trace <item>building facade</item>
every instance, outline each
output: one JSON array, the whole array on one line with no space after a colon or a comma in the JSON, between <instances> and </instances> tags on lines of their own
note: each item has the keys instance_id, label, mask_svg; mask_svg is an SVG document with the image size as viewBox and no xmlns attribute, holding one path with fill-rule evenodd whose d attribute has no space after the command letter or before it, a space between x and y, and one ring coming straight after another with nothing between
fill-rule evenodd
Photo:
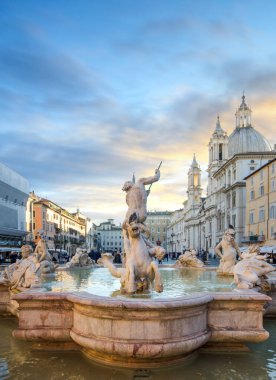
<instances>
[{"instance_id":1,"label":"building facade","mask_svg":"<svg viewBox=\"0 0 276 380\"><path fill-rule=\"evenodd\" d=\"M90 220L80 213L79 210L75 213L71 213L48 199L41 198L32 192L29 197L27 210L28 230L28 241L32 244L36 244L39 232L45 237L49 249L64 249L72 256L75 252L77 247L83 245L87 245L86 237L88 229L87 225Z\"/></svg>"},{"instance_id":2,"label":"building facade","mask_svg":"<svg viewBox=\"0 0 276 380\"><path fill-rule=\"evenodd\" d=\"M6 166L0 163L0 252L7 252L11 250L19 250L23 243L27 234L26 227L26 204L28 199L29 189L29 183L26 179Z\"/></svg>"},{"instance_id":3,"label":"building facade","mask_svg":"<svg viewBox=\"0 0 276 380\"><path fill-rule=\"evenodd\" d=\"M252 243L257 242L263 245L276 245L276 157L256 170L245 178L246 182L246 231L244 241L248 243Z\"/></svg>"},{"instance_id":4,"label":"building facade","mask_svg":"<svg viewBox=\"0 0 276 380\"><path fill-rule=\"evenodd\" d=\"M251 119L251 110L247 105L245 101L245 97L243 94L242 102L235 115L236 119L236 127L227 140L227 135L217 123L215 134L220 134L221 138L219 144L222 144L220 148L216 150L216 155L209 155L208 178L208 184L207 195L204 206L205 211L206 249L214 253L214 248L222 238L225 230L230 224L233 225L236 231L236 240L239 245L242 244L245 233L245 223L246 195L245 182L244 178L249 174L276 156L276 152L272 150L266 139L252 126ZM209 149L218 145L213 134L209 145Z\"/></svg>"},{"instance_id":5,"label":"building facade","mask_svg":"<svg viewBox=\"0 0 276 380\"><path fill-rule=\"evenodd\" d=\"M184 217L184 209L180 209L173 212L172 211L170 222L167 228L167 252L174 255L179 252L183 252L186 248L186 240L184 232L184 226L185 222Z\"/></svg>"},{"instance_id":6,"label":"building facade","mask_svg":"<svg viewBox=\"0 0 276 380\"><path fill-rule=\"evenodd\" d=\"M167 228L170 223L172 212L166 211L149 211L147 214L146 224L149 229L151 234L150 239L151 240L153 244L160 245L165 248L166 251L168 249L167 232Z\"/></svg>"},{"instance_id":7,"label":"building facade","mask_svg":"<svg viewBox=\"0 0 276 380\"><path fill-rule=\"evenodd\" d=\"M109 219L105 222L100 223L100 225L96 227L96 232L97 230L99 244L98 245L98 250L102 252L123 252L123 246L122 227L120 226L116 226L114 223L114 219Z\"/></svg>"},{"instance_id":8,"label":"building facade","mask_svg":"<svg viewBox=\"0 0 276 380\"><path fill-rule=\"evenodd\" d=\"M188 198L184 203L182 214L174 224L174 231L178 231L175 235L180 236L184 229L184 237L181 244L187 248L192 248L198 250L203 249L213 252L215 247L221 239L225 230L230 224L235 226L237 243L241 245L244 241L246 220L246 184L244 178L268 162L276 157L276 151L272 150L267 140L251 125L251 110L247 105L243 95L242 102L235 115L236 119L236 127L229 137L222 128L218 116L215 128L208 145L209 154L208 173L208 182L206 198L201 197L200 177L201 173L195 156L188 174Z\"/></svg>"}]
</instances>

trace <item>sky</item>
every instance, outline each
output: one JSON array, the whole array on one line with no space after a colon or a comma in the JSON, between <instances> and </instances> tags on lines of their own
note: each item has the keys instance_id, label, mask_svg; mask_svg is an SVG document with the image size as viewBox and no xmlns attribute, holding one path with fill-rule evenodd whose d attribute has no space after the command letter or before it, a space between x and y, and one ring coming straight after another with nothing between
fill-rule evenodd
<instances>
[{"instance_id":1,"label":"sky","mask_svg":"<svg viewBox=\"0 0 276 380\"><path fill-rule=\"evenodd\" d=\"M235 113L240 104L244 90L247 104L252 108L252 125L274 145L276 141L275 133L276 117L276 46L275 1L233 0L218 1L204 0L191 1L183 0L103 0L99 1L71 0L0 0L0 161L29 180L31 190L71 211L78 209L97 223L113 217L118 224L126 212L125 193L121 190L124 182L131 179L134 171L136 178L152 175L162 159L161 180L153 185L148 201L148 210L173 210L181 208L187 192L187 174L194 152L202 170L203 188L207 186L208 144L219 114L222 128L229 134L235 129Z\"/></svg>"}]
</instances>

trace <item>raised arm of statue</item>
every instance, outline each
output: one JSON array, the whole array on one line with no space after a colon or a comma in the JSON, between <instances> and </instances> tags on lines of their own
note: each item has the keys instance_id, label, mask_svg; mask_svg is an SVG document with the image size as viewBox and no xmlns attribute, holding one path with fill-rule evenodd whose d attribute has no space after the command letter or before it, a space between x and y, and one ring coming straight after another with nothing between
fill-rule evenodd
<instances>
[{"instance_id":1,"label":"raised arm of statue","mask_svg":"<svg viewBox=\"0 0 276 380\"><path fill-rule=\"evenodd\" d=\"M138 183L141 183L145 185L149 185L153 183L158 181L160 178L160 170L158 169L155 170L155 175L150 177L142 178L141 177L138 181Z\"/></svg>"}]
</instances>

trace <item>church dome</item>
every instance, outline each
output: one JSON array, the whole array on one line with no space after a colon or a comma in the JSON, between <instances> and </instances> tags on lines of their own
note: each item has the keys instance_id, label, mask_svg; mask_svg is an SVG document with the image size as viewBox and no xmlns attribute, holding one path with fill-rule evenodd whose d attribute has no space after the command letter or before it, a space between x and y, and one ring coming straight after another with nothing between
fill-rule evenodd
<instances>
[{"instance_id":1,"label":"church dome","mask_svg":"<svg viewBox=\"0 0 276 380\"><path fill-rule=\"evenodd\" d=\"M231 157L236 154L242 153L253 152L264 152L271 151L270 145L266 139L257 131L252 127L251 120L251 115L252 111L248 106L245 101L245 95L243 94L242 98L242 102L235 115L236 117L236 128L229 137L228 152L228 156Z\"/></svg>"},{"instance_id":2,"label":"church dome","mask_svg":"<svg viewBox=\"0 0 276 380\"><path fill-rule=\"evenodd\" d=\"M272 151L269 142L257 131L250 125L246 125L248 126L236 127L236 128L229 137L228 151L229 157L231 157L236 154L240 153L255 152L261 152Z\"/></svg>"}]
</instances>

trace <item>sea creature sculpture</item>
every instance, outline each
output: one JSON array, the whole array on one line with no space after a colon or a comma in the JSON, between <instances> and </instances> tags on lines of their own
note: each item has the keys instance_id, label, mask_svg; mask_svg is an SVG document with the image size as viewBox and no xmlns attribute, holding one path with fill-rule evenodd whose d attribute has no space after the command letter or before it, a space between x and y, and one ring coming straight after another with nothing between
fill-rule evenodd
<instances>
[{"instance_id":1,"label":"sea creature sculpture","mask_svg":"<svg viewBox=\"0 0 276 380\"><path fill-rule=\"evenodd\" d=\"M237 285L238 289L250 289L257 286L262 290L267 291L271 288L267 280L267 274L276 270L273 266L265 261L266 256L260 255L260 249L258 245L255 244L248 248L248 251L242 254L242 260L237 263L234 268L234 280Z\"/></svg>"},{"instance_id":2,"label":"sea creature sculpture","mask_svg":"<svg viewBox=\"0 0 276 380\"><path fill-rule=\"evenodd\" d=\"M125 224L127 230L123 229L124 241L124 246L126 254L125 268L116 268L113 263L113 255L106 253L102 254L102 259L104 266L108 267L112 275L121 278L121 291L127 293L144 292L149 290L154 280L154 290L158 292L163 292L163 286L161 276L158 268L158 264L153 260L154 255L161 260L165 256L165 251L163 247L159 246L148 246L146 240L143 236L141 230L141 225L137 220L137 215L135 213L130 216L129 222Z\"/></svg>"},{"instance_id":3,"label":"sea creature sculpture","mask_svg":"<svg viewBox=\"0 0 276 380\"><path fill-rule=\"evenodd\" d=\"M75 254L72 258L71 261L66 264L67 269L68 268L77 267L90 267L94 263L92 259L88 256L87 251L86 249L78 247Z\"/></svg>"},{"instance_id":4,"label":"sea creature sculpture","mask_svg":"<svg viewBox=\"0 0 276 380\"><path fill-rule=\"evenodd\" d=\"M175 266L180 267L191 267L200 268L204 266L204 264L201 260L196 257L196 251L194 250L188 251L190 250L186 251L185 250L184 254L180 255L175 265Z\"/></svg>"}]
</instances>

